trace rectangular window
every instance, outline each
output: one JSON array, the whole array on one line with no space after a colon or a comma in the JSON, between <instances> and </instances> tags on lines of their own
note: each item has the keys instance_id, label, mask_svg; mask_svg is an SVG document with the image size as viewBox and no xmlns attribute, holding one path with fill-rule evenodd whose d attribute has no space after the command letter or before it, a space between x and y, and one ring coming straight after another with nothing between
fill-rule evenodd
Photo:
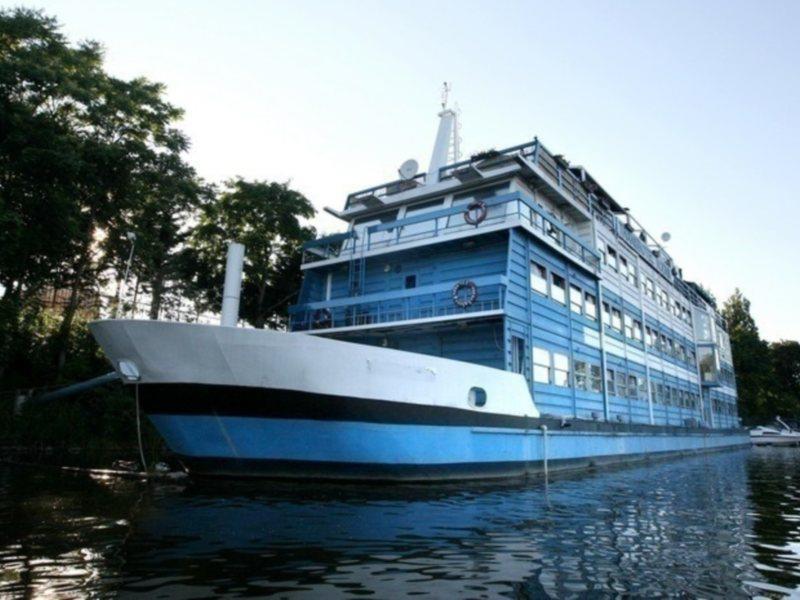
<instances>
[{"instance_id":1,"label":"rectangular window","mask_svg":"<svg viewBox=\"0 0 800 600\"><path fill-rule=\"evenodd\" d=\"M642 324L639 320L634 320L634 339L641 342L643 341L643 329Z\"/></svg>"},{"instance_id":2,"label":"rectangular window","mask_svg":"<svg viewBox=\"0 0 800 600\"><path fill-rule=\"evenodd\" d=\"M611 369L607 369L606 376L606 383L607 393L610 395L616 395L615 380L615 372Z\"/></svg>"},{"instance_id":3,"label":"rectangular window","mask_svg":"<svg viewBox=\"0 0 800 600\"><path fill-rule=\"evenodd\" d=\"M638 278L637 273L636 266L633 264L629 264L627 277L628 281L633 287L637 287Z\"/></svg>"},{"instance_id":4,"label":"rectangular window","mask_svg":"<svg viewBox=\"0 0 800 600\"><path fill-rule=\"evenodd\" d=\"M629 266L627 259L621 255L619 257L619 271L623 278L627 279Z\"/></svg>"},{"instance_id":5,"label":"rectangular window","mask_svg":"<svg viewBox=\"0 0 800 600\"><path fill-rule=\"evenodd\" d=\"M569 359L567 355L556 352L553 352L553 383L558 386L569 387Z\"/></svg>"},{"instance_id":6,"label":"rectangular window","mask_svg":"<svg viewBox=\"0 0 800 600\"><path fill-rule=\"evenodd\" d=\"M533 347L533 377L535 382L550 384L550 355L549 351L538 347Z\"/></svg>"},{"instance_id":7,"label":"rectangular window","mask_svg":"<svg viewBox=\"0 0 800 600\"><path fill-rule=\"evenodd\" d=\"M513 372L517 373L524 374L524 370L525 340L516 336L512 336L512 366Z\"/></svg>"},{"instance_id":8,"label":"rectangular window","mask_svg":"<svg viewBox=\"0 0 800 600\"><path fill-rule=\"evenodd\" d=\"M585 315L591 319L596 320L597 316L597 311L596 300L594 295L586 292L584 297L585 303Z\"/></svg>"},{"instance_id":9,"label":"rectangular window","mask_svg":"<svg viewBox=\"0 0 800 600\"><path fill-rule=\"evenodd\" d=\"M646 335L646 343L648 347L650 347L654 346L655 342L655 341L652 329L648 326L647 325L645 329Z\"/></svg>"},{"instance_id":10,"label":"rectangular window","mask_svg":"<svg viewBox=\"0 0 800 600\"><path fill-rule=\"evenodd\" d=\"M611 316L610 307L607 302L602 302L603 314L603 324L607 327L611 327Z\"/></svg>"},{"instance_id":11,"label":"rectangular window","mask_svg":"<svg viewBox=\"0 0 800 600\"><path fill-rule=\"evenodd\" d=\"M405 288L407 289L411 289L416 287L417 280L416 275L407 275L405 278Z\"/></svg>"},{"instance_id":12,"label":"rectangular window","mask_svg":"<svg viewBox=\"0 0 800 600\"><path fill-rule=\"evenodd\" d=\"M616 308L611 308L611 324L612 328L622 333L622 315L620 310Z\"/></svg>"},{"instance_id":13,"label":"rectangular window","mask_svg":"<svg viewBox=\"0 0 800 600\"><path fill-rule=\"evenodd\" d=\"M635 399L638 397L638 380L636 375L628 375L628 387L627 389L629 397Z\"/></svg>"},{"instance_id":14,"label":"rectangular window","mask_svg":"<svg viewBox=\"0 0 800 600\"><path fill-rule=\"evenodd\" d=\"M602 375L600 366L591 365L590 375L590 379L591 391L597 393L601 393L602 389Z\"/></svg>"},{"instance_id":15,"label":"rectangular window","mask_svg":"<svg viewBox=\"0 0 800 600\"><path fill-rule=\"evenodd\" d=\"M626 337L633 339L634 335L633 319L629 314L624 314L624 332Z\"/></svg>"},{"instance_id":16,"label":"rectangular window","mask_svg":"<svg viewBox=\"0 0 800 600\"><path fill-rule=\"evenodd\" d=\"M574 312L578 314L582 314L583 310L582 303L582 292L580 288L574 285L570 285L570 304L572 312Z\"/></svg>"},{"instance_id":17,"label":"rectangular window","mask_svg":"<svg viewBox=\"0 0 800 600\"><path fill-rule=\"evenodd\" d=\"M618 259L616 250L608 246L608 266L615 271L618 270Z\"/></svg>"},{"instance_id":18,"label":"rectangular window","mask_svg":"<svg viewBox=\"0 0 800 600\"><path fill-rule=\"evenodd\" d=\"M618 397L625 397L628 395L627 388L627 379L625 373L617 370L616 375L616 389Z\"/></svg>"},{"instance_id":19,"label":"rectangular window","mask_svg":"<svg viewBox=\"0 0 800 600\"><path fill-rule=\"evenodd\" d=\"M646 282L646 286L645 291L647 296L649 296L652 300L656 300L655 285L653 279L647 277Z\"/></svg>"},{"instance_id":20,"label":"rectangular window","mask_svg":"<svg viewBox=\"0 0 800 600\"><path fill-rule=\"evenodd\" d=\"M588 390L588 366L586 362L578 360L574 361L575 381L575 385L576 389L584 390Z\"/></svg>"},{"instance_id":21,"label":"rectangular window","mask_svg":"<svg viewBox=\"0 0 800 600\"><path fill-rule=\"evenodd\" d=\"M533 290L546 296L548 293L547 272L544 266L534 262L531 262L530 267L530 285Z\"/></svg>"},{"instance_id":22,"label":"rectangular window","mask_svg":"<svg viewBox=\"0 0 800 600\"><path fill-rule=\"evenodd\" d=\"M551 273L551 288L550 293L553 300L562 304L566 304L566 283L564 278L555 273Z\"/></svg>"},{"instance_id":23,"label":"rectangular window","mask_svg":"<svg viewBox=\"0 0 800 600\"><path fill-rule=\"evenodd\" d=\"M639 381L639 397L642 399L647 400L647 381L645 377L641 376L638 381Z\"/></svg>"}]
</instances>

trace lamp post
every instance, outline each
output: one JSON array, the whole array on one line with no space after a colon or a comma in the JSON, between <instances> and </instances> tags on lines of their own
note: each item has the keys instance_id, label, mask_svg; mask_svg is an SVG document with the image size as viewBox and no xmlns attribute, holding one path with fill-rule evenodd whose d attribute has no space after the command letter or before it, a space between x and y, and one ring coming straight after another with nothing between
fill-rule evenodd
<instances>
[{"instance_id":1,"label":"lamp post","mask_svg":"<svg viewBox=\"0 0 800 600\"><path fill-rule=\"evenodd\" d=\"M123 282L124 291L127 293L127 288L128 280L134 254L136 238L136 234L129 230L125 235L126 239L131 242L130 252L126 263L126 267ZM119 304L118 302L115 313L115 318L119 318ZM124 294L122 294L123 298Z\"/></svg>"}]
</instances>

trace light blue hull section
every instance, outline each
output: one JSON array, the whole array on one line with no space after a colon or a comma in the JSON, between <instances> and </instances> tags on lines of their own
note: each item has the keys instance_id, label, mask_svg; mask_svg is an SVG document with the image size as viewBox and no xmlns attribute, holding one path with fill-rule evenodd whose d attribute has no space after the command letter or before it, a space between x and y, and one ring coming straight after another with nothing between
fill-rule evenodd
<instances>
[{"instance_id":1,"label":"light blue hull section","mask_svg":"<svg viewBox=\"0 0 800 600\"><path fill-rule=\"evenodd\" d=\"M526 431L514 429L456 426L408 425L354 422L158 414L150 417L173 451L187 459L211 459L215 461L281 461L398 467L410 466L487 465L494 463L507 465L517 463L525 473L525 466L543 462L545 458L557 468L559 463L568 464L575 461L610 462L628 457L676 452L703 451L750 444L746 432L701 432L669 433L656 431L645 433L576 431L569 428L548 432L545 439L541 430Z\"/></svg>"}]
</instances>

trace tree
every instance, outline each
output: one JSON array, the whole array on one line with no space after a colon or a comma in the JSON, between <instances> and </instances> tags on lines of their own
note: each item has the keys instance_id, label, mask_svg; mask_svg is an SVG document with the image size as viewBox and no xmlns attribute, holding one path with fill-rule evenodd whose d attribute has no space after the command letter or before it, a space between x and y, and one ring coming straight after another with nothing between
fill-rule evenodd
<instances>
[{"instance_id":1,"label":"tree","mask_svg":"<svg viewBox=\"0 0 800 600\"><path fill-rule=\"evenodd\" d=\"M800 342L784 340L770 344L770 349L772 360L772 365L775 376L775 386L781 414L791 418L796 422L800 422Z\"/></svg>"},{"instance_id":2,"label":"tree","mask_svg":"<svg viewBox=\"0 0 800 600\"><path fill-rule=\"evenodd\" d=\"M57 335L57 366L63 367L69 337L80 299L88 291L97 292L109 259L98 243L100 232L114 233L114 228L147 192L166 162L175 162L188 145L186 137L172 125L183 113L164 99L164 86L139 78L127 81L109 76L103 69L103 51L95 41L71 45L61 33L55 20L33 10L0 11L0 235L5 242L0 250L0 284L4 289L0 315L4 320L0 334L0 351L7 347L23 306L47 285L70 289L69 298Z\"/></svg>"},{"instance_id":3,"label":"tree","mask_svg":"<svg viewBox=\"0 0 800 600\"><path fill-rule=\"evenodd\" d=\"M221 304L227 241L235 241L244 244L246 249L240 309L241 317L257 328L278 328L285 325L287 308L300 285L300 265L302 244L315 236L314 229L301 223L300 218L310 219L316 212L309 200L300 193L289 188L288 184L262 181L246 181L239 178L227 182L215 199L204 206L198 223L192 232L186 259L187 279L192 282L193 296L204 309L217 310Z\"/></svg>"},{"instance_id":4,"label":"tree","mask_svg":"<svg viewBox=\"0 0 800 600\"><path fill-rule=\"evenodd\" d=\"M768 344L760 338L759 330L750 312L750 303L737 288L734 293L725 303L722 310L722 315L727 322L730 338L737 383L739 413L744 423L753 424L774 418L776 414L776 398L774 386L775 378Z\"/></svg>"}]
</instances>

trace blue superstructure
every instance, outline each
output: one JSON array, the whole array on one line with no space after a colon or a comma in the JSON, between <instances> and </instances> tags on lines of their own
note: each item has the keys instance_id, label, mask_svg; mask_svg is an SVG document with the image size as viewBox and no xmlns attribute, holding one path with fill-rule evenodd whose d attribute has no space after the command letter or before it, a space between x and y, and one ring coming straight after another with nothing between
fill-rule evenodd
<instances>
[{"instance_id":1,"label":"blue superstructure","mask_svg":"<svg viewBox=\"0 0 800 600\"><path fill-rule=\"evenodd\" d=\"M519 372L525 375L539 411L547 415L614 422L728 428L739 426L729 340L712 298L698 285L685 281L669 255L583 168L573 166L535 141L440 168L438 184L421 186L418 179L391 183L351 195L340 216L351 224L347 233L313 241L306 249L304 281L298 304L291 309L291 329L339 339L434 355ZM478 294L469 306L458 306L452 296L459 282L471 282ZM471 204L473 211L485 210L485 219L474 225L466 221Z\"/></svg>"}]
</instances>

